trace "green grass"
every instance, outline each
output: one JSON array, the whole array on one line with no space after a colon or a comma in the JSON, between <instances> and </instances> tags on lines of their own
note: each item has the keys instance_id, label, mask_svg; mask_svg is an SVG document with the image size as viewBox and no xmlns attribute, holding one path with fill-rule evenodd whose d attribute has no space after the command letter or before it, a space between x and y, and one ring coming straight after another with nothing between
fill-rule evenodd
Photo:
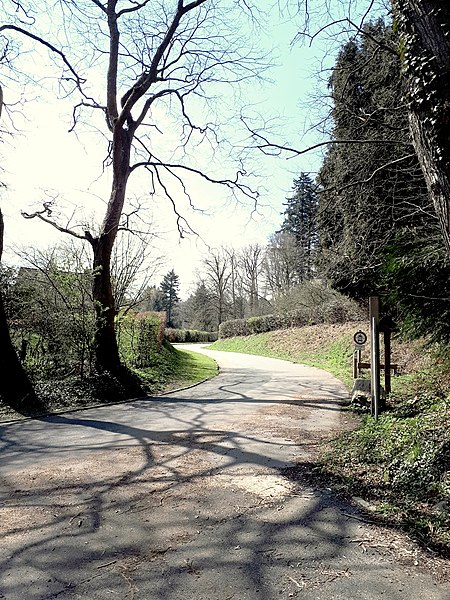
<instances>
[{"instance_id":1,"label":"green grass","mask_svg":"<svg viewBox=\"0 0 450 600\"><path fill-rule=\"evenodd\" d=\"M289 353L270 348L269 343L271 333L263 333L249 336L246 336L223 339L218 340L209 346L210 349L215 350L234 352L243 353L281 359L290 360Z\"/></svg>"},{"instance_id":2,"label":"green grass","mask_svg":"<svg viewBox=\"0 0 450 600\"><path fill-rule=\"evenodd\" d=\"M450 396L440 397L430 395L422 397L412 397L392 406L390 411L382 414L377 422L370 417L365 417L359 427L337 439L322 460L321 471L345 488L350 494L361 496L375 505L378 512L396 524L404 527L428 547L433 547L450 557Z\"/></svg>"},{"instance_id":3,"label":"green grass","mask_svg":"<svg viewBox=\"0 0 450 600\"><path fill-rule=\"evenodd\" d=\"M166 342L165 342L159 353L152 354L152 365L141 369L133 369L140 379L144 390L149 394L154 394L167 392L172 390L199 382L214 377L218 372L218 367L214 360L207 356L192 351L176 349Z\"/></svg>"},{"instance_id":4,"label":"green grass","mask_svg":"<svg viewBox=\"0 0 450 600\"><path fill-rule=\"evenodd\" d=\"M337 340L331 340L313 351L307 350L277 341L272 332L242 337L238 337L219 340L210 346L211 349L251 354L280 359L324 369L343 381L348 387L352 386L350 359L352 348L350 336L346 335Z\"/></svg>"}]
</instances>

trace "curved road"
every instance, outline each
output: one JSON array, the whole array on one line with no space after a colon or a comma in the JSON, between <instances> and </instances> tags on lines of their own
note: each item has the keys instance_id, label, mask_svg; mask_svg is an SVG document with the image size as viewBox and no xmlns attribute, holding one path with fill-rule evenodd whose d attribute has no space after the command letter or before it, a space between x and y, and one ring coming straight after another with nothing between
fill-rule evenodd
<instances>
[{"instance_id":1,"label":"curved road","mask_svg":"<svg viewBox=\"0 0 450 600\"><path fill-rule=\"evenodd\" d=\"M15 600L79 599L204 600L266 600L299 597L309 600L352 598L370 599L449 598L450 586L437 583L422 567L436 567L403 537L368 523L355 509L335 499L330 490L319 491L300 486L282 475L282 468L311 460L318 440L343 427L339 405L348 395L340 383L326 372L287 362L239 354L207 351L196 346L192 348L214 356L221 366L221 375L198 386L157 399L148 398L115 405L4 425L0 429L1 485L0 508L0 598Z\"/></svg>"}]
</instances>

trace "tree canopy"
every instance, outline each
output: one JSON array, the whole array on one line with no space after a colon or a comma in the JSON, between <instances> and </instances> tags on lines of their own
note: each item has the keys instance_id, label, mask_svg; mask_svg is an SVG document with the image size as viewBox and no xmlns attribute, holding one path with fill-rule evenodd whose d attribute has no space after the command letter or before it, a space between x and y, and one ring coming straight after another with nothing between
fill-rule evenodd
<instances>
[{"instance_id":1,"label":"tree canopy","mask_svg":"<svg viewBox=\"0 0 450 600\"><path fill-rule=\"evenodd\" d=\"M326 155L317 180L321 187L318 221L320 244L317 269L339 290L357 299L378 294L383 295L385 304L407 325L418 333L430 332L448 338L450 330L441 315L448 315L448 281L450 277L449 265L434 209L428 195L426 184L409 135L407 102L401 102L403 87L400 75L401 61L397 54L388 50L398 45L398 35L381 20L366 25L361 35L346 44L339 54L330 79L330 90L333 101L333 139L364 140L364 143L342 143L332 146ZM440 292L436 295L436 286L439 281Z\"/></svg>"}]
</instances>

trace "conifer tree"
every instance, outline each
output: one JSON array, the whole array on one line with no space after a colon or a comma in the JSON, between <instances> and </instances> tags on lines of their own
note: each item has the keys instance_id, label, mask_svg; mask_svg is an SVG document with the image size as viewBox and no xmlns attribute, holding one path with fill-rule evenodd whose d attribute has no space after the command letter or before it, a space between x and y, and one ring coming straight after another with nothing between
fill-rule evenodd
<instances>
[{"instance_id":1,"label":"conifer tree","mask_svg":"<svg viewBox=\"0 0 450 600\"><path fill-rule=\"evenodd\" d=\"M317 244L316 225L316 217L318 202L315 185L309 174L302 172L299 178L294 180L292 189L293 193L284 205L286 208L283 214L284 218L280 231L291 235L295 238L296 244L299 250L299 257L300 261L297 269L298 279L300 283L311 278L313 273L313 256L314 250Z\"/></svg>"},{"instance_id":2,"label":"conifer tree","mask_svg":"<svg viewBox=\"0 0 450 600\"><path fill-rule=\"evenodd\" d=\"M160 304L161 309L166 311L166 322L168 327L174 327L174 310L179 301L179 276L175 274L173 269L164 276L160 286L161 293Z\"/></svg>"}]
</instances>

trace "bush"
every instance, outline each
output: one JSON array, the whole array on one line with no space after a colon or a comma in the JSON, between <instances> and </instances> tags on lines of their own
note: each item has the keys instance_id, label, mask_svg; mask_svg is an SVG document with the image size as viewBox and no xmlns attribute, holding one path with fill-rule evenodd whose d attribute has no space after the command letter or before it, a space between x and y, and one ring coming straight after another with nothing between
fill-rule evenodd
<instances>
[{"instance_id":1,"label":"bush","mask_svg":"<svg viewBox=\"0 0 450 600\"><path fill-rule=\"evenodd\" d=\"M194 343L199 342L204 343L213 342L218 339L218 332L210 332L194 330L184 329L166 328L164 333L165 339L171 343L188 343L186 342Z\"/></svg>"},{"instance_id":2,"label":"bush","mask_svg":"<svg viewBox=\"0 0 450 600\"><path fill-rule=\"evenodd\" d=\"M354 301L319 283L307 283L300 287L292 289L274 303L281 308L279 314L272 314L244 319L236 319L223 322L219 328L219 337L224 338L263 333L271 331L321 323L342 323L360 320L364 317L362 310ZM283 310L283 307L292 307L297 305L297 308L290 310Z\"/></svg>"},{"instance_id":3,"label":"bush","mask_svg":"<svg viewBox=\"0 0 450 600\"><path fill-rule=\"evenodd\" d=\"M129 313L124 316L120 316L117 320L117 336L121 358L127 367L136 367L140 368L148 366L152 363L152 357L160 351L164 338L165 313L151 312L144 312L136 314Z\"/></svg>"},{"instance_id":4,"label":"bush","mask_svg":"<svg viewBox=\"0 0 450 600\"><path fill-rule=\"evenodd\" d=\"M224 338L240 336L247 336L252 333L247 319L232 319L224 322L220 324L219 329L219 338Z\"/></svg>"},{"instance_id":5,"label":"bush","mask_svg":"<svg viewBox=\"0 0 450 600\"><path fill-rule=\"evenodd\" d=\"M21 267L16 274L10 269L2 269L0 276L11 337L21 361L32 381L59 379L76 375L83 378L92 374L94 365L94 349L95 315L90 292L92 284L92 270L82 269L80 264L65 263L57 264L55 259L51 264L43 264L41 268Z\"/></svg>"}]
</instances>

